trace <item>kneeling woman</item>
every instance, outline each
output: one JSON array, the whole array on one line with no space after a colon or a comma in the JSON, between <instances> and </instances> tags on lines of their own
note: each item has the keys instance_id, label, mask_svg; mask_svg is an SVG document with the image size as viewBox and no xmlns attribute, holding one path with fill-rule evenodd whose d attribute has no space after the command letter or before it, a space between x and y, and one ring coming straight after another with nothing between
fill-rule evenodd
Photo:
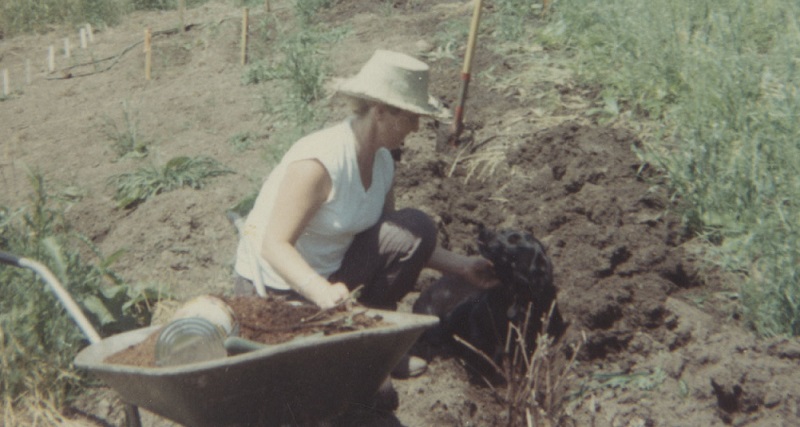
<instances>
[{"instance_id":1,"label":"kneeling woman","mask_svg":"<svg viewBox=\"0 0 800 427\"><path fill-rule=\"evenodd\" d=\"M347 297L354 288L363 285L359 301L375 308L391 308L413 288L422 268L429 267L445 273L459 275L477 287L487 288L496 284L490 261L483 258L464 256L436 247L436 226L426 214L414 209L395 210L393 196L394 161L390 151L400 148L407 135L418 130L420 116L438 116L444 112L431 103L428 93L428 65L407 55L378 50L357 74L340 86L339 93L352 101L354 115L340 123L302 138L293 145L265 182L245 223L237 253L236 272L263 297L267 290L293 291L322 308L332 307Z\"/></svg>"}]
</instances>

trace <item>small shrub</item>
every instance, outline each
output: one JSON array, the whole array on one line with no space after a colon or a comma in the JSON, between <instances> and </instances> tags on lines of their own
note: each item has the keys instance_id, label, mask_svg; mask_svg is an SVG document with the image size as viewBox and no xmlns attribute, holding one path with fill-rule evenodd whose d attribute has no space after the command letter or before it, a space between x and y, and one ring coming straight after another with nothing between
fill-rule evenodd
<instances>
[{"instance_id":1,"label":"small shrub","mask_svg":"<svg viewBox=\"0 0 800 427\"><path fill-rule=\"evenodd\" d=\"M295 0L295 12L297 17L304 26L313 23L318 10L330 7L332 0Z\"/></svg>"},{"instance_id":2,"label":"small shrub","mask_svg":"<svg viewBox=\"0 0 800 427\"><path fill-rule=\"evenodd\" d=\"M271 66L266 59L249 64L242 75L242 83L246 85L258 84L273 80L289 78L288 71L279 67Z\"/></svg>"},{"instance_id":3,"label":"small shrub","mask_svg":"<svg viewBox=\"0 0 800 427\"><path fill-rule=\"evenodd\" d=\"M138 120L134 111L132 111L127 102L122 102L122 119L120 124L110 118L106 117L103 131L108 138L113 141L113 148L118 157L141 157L146 156L148 151L147 142L144 137L140 134Z\"/></svg>"},{"instance_id":4,"label":"small shrub","mask_svg":"<svg viewBox=\"0 0 800 427\"><path fill-rule=\"evenodd\" d=\"M81 307L101 335L105 335L150 324L149 308L157 298L157 291L150 287L136 287L126 284L112 269L112 265L121 253L105 257L88 239L73 232L64 218L62 209L54 205L40 174L30 174L33 191L28 206L13 210L0 205L0 247L9 253L41 262L47 266ZM72 363L75 355L87 342L78 328L40 278L29 270L0 265L0 359L4 375L0 381L0 397L6 404L32 404L38 407L60 408L74 396L83 383L82 377L74 370ZM85 260L93 255L98 261L91 263Z\"/></svg>"},{"instance_id":5,"label":"small shrub","mask_svg":"<svg viewBox=\"0 0 800 427\"><path fill-rule=\"evenodd\" d=\"M236 152L242 152L250 149L253 145L257 136L250 132L241 132L236 134L229 139L229 142Z\"/></svg>"},{"instance_id":6,"label":"small shrub","mask_svg":"<svg viewBox=\"0 0 800 427\"><path fill-rule=\"evenodd\" d=\"M137 10L172 10L177 9L179 4L178 0L131 0L133 7ZM209 0L185 0L185 6L187 8L202 4Z\"/></svg>"},{"instance_id":7,"label":"small shrub","mask_svg":"<svg viewBox=\"0 0 800 427\"><path fill-rule=\"evenodd\" d=\"M183 187L190 187L196 189L201 189L209 178L233 172L223 166L216 160L206 157L188 157L183 156L172 158L162 167L150 166L141 168L134 172L121 174L111 177L109 181L116 189L114 197L120 207L128 208L145 201L158 194Z\"/></svg>"},{"instance_id":8,"label":"small shrub","mask_svg":"<svg viewBox=\"0 0 800 427\"><path fill-rule=\"evenodd\" d=\"M541 11L541 3L537 1L527 0L497 0L489 21L493 23L492 27L494 30L495 37L503 41L511 41L520 40L531 29L533 20L537 17Z\"/></svg>"}]
</instances>

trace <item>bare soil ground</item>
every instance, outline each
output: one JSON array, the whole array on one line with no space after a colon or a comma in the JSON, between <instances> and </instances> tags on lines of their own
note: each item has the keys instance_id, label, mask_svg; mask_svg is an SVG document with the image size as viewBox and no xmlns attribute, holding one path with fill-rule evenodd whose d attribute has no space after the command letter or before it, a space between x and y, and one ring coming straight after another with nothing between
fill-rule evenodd
<instances>
[{"instance_id":1,"label":"bare soil ground","mask_svg":"<svg viewBox=\"0 0 800 427\"><path fill-rule=\"evenodd\" d=\"M398 171L398 207L418 206L438 221L440 244L462 253L475 253L476 226L529 229L546 244L553 260L561 310L570 325L561 345L582 348L555 401L562 403L550 415L555 424L571 426L779 426L800 425L800 343L795 339L757 339L738 322L731 278L701 265L693 255L696 244L673 214L659 174L637 158L632 148L640 145L633 123L598 124L590 113L596 91L575 84L560 54L526 43L507 50L485 33L479 40L467 110L473 152L438 152L435 148L436 131L430 123L408 139ZM57 73L46 73L47 46L60 46L77 31L62 27L44 35L22 36L0 41L0 67L10 70L12 95L0 104L0 123L4 133L0 163L0 204L20 206L30 191L25 168L42 171L52 192L65 197L69 221L107 253L128 249L115 269L132 282L161 283L181 300L198 294L232 292L231 272L237 237L224 212L254 191L268 171L262 151L282 124L263 112L262 103L278 90L272 83L242 86L239 46L241 10L226 1L213 1L188 11L186 21L197 24L189 30L154 37L153 81L144 81L140 40L145 26L160 31L177 27L178 12L135 13L117 27L101 29L87 51L74 48L72 59L57 57ZM352 76L377 47L426 56L432 67L432 91L452 104L458 96L462 50L450 57L435 36L451 22L467 22L473 5L459 1L367 2L340 0L324 14L323 22L348 31L330 50L332 75ZM442 352L430 354L429 373L418 378L394 381L401 401L394 414L357 421L363 425L402 426L506 426L503 404L488 387L472 382L460 362ZM186 189L165 193L130 210L116 208L107 178L151 162L159 165L178 155L214 157L237 173L216 178L202 190ZM124 101L135 115L139 131L151 142L146 159L118 159L103 128L109 119L121 123ZM88 423L121 425L122 406L111 389L91 389L75 406ZM240 132L254 132L259 144L241 153L228 141ZM291 19L292 7L289 1L272 1L275 16L284 23ZM145 426L164 427L173 423L143 411ZM341 119L346 112L335 100L330 106L332 122ZM277 48L261 43L258 54L271 58ZM32 62L32 84L24 84L26 58ZM427 270L419 282L420 290L436 277ZM67 67L104 58L115 58L93 66ZM407 311L417 294L411 294L400 309Z\"/></svg>"}]
</instances>

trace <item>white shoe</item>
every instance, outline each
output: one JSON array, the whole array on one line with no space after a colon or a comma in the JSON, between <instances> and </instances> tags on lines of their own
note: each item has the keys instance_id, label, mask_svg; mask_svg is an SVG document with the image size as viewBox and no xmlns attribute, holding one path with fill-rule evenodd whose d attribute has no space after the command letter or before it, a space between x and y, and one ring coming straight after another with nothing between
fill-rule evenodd
<instances>
[{"instance_id":1,"label":"white shoe","mask_svg":"<svg viewBox=\"0 0 800 427\"><path fill-rule=\"evenodd\" d=\"M423 374L427 369L427 363L424 359L415 356L405 355L392 371L391 373L392 377L401 379L406 378L417 377Z\"/></svg>"}]
</instances>

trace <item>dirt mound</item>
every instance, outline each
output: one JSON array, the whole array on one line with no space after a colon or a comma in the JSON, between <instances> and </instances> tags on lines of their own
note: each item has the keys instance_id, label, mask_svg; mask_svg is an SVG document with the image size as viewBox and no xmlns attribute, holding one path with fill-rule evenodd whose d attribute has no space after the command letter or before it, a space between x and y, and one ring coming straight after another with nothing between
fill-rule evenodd
<instances>
[{"instance_id":1,"label":"dirt mound","mask_svg":"<svg viewBox=\"0 0 800 427\"><path fill-rule=\"evenodd\" d=\"M409 153L397 185L410 195L407 203L424 207L440 219L441 244L458 251L476 253L476 225L481 224L491 228L516 228L530 230L547 245L554 264L556 283L561 290L558 300L572 322L572 330L592 330L585 357L589 359L604 357L625 349L634 331L644 327L655 328L662 324L665 311L662 303L675 289L699 286L694 267L683 261L681 227L675 220L662 216L667 203L663 195L651 191L650 173L629 149L638 142L630 132L567 123L521 138L508 148L506 159L498 164L491 176L468 177L469 160L447 176L452 167L447 163L454 155L444 155L428 159L416 159ZM491 145L477 148L474 159L492 151Z\"/></svg>"}]
</instances>

